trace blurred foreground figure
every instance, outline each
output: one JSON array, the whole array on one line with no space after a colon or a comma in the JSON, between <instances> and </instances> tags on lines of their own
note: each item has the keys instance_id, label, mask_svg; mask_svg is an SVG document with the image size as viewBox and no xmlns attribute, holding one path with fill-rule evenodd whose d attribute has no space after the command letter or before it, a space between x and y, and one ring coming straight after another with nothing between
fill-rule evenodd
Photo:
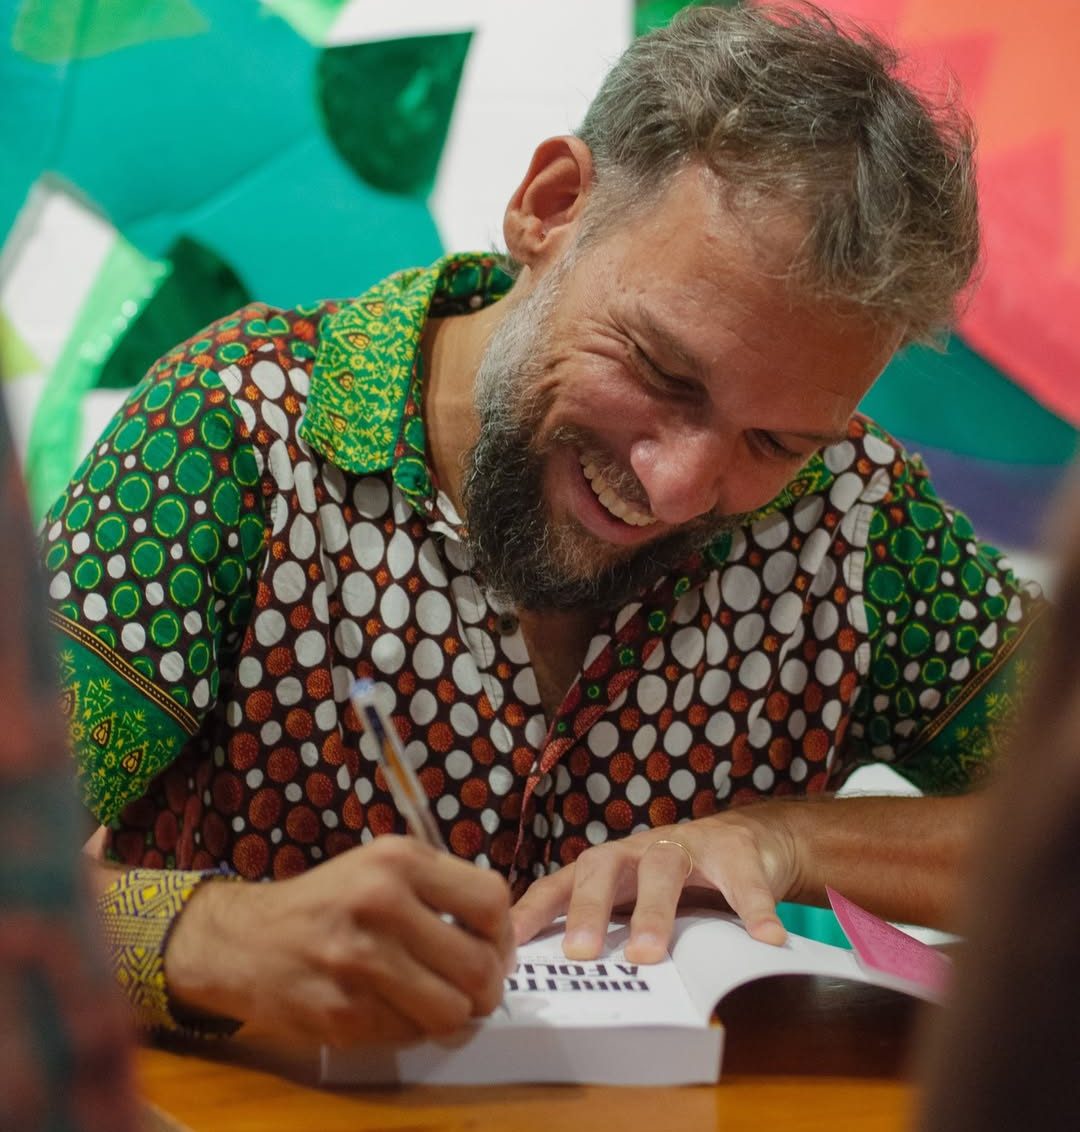
<instances>
[{"instance_id":1,"label":"blurred foreground figure","mask_svg":"<svg viewBox=\"0 0 1080 1132\"><path fill-rule=\"evenodd\" d=\"M979 871L968 918L969 938L953 1005L934 1034L925 1054L928 1088L922 1125L925 1132L974 1129L1074 1129L1080 1119L1080 1077L1075 1070L1080 1047L1080 986L1075 967L1080 945L1080 521L1080 484L1076 482L1060 513L1072 522L1049 646L1009 763L1004 768L982 833Z\"/></svg>"},{"instance_id":2,"label":"blurred foreground figure","mask_svg":"<svg viewBox=\"0 0 1080 1132\"><path fill-rule=\"evenodd\" d=\"M62 717L56 705L56 679L33 562L31 535L4 408L0 399L0 526L4 540L0 563L0 590L5 604L0 620L0 925L0 1130L15 1132L124 1132L135 1127L126 1012L95 947L88 944L94 928L79 874L78 808L71 784Z\"/></svg>"}]
</instances>

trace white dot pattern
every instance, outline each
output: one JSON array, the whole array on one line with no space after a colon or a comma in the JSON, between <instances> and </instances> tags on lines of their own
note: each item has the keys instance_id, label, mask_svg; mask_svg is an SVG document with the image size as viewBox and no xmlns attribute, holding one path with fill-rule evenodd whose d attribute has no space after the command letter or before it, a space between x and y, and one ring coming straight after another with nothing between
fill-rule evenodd
<instances>
[{"instance_id":1,"label":"white dot pattern","mask_svg":"<svg viewBox=\"0 0 1080 1132\"><path fill-rule=\"evenodd\" d=\"M475 576L453 518L435 497L415 509L390 471L346 472L314 453L298 432L310 366L262 347L221 376L256 455L266 507L266 550L253 585L250 617L230 625L228 603L215 604L212 617L185 610L177 643L152 654L139 623L122 623L114 637L131 658L150 661L152 675L187 689L184 708L202 717L202 731L147 789L153 813L173 815L176 863L204 867L225 859L245 877L287 876L383 832L404 830L377 766L372 737L362 736L347 696L355 676L374 678L455 854L517 875L518 882L570 863L586 848L634 831L705 816L724 805L764 794L819 793L850 769L846 738L855 735L889 759L920 731L914 712L934 713L974 670L973 660L955 655L953 633L930 637L926 648L945 668L940 682L927 681L923 658L906 660L900 671L913 687L911 712L879 741L866 714L894 711L894 694L860 696L884 663L882 649L921 648L895 607L870 609L864 591L870 533L897 467L897 449L856 421L847 440L826 450L821 482L732 536L717 560L698 558L604 622L588 648L582 672L549 728L523 634L504 620ZM78 588L78 560L92 545L82 530L70 538L72 559L53 572L49 594L88 628L111 625L104 598ZM988 619L975 592L956 602L956 619L971 624L980 649L993 651L1023 612L1019 597L993 577L983 592L1001 600L1001 615ZM111 843L141 839L144 862L167 834L125 811ZM140 588L146 607L167 611L170 595L156 580ZM189 648L195 639L213 641L209 664L196 672ZM869 647L871 629L888 620L892 644L880 633ZM65 537L55 522L47 532L54 543Z\"/></svg>"}]
</instances>

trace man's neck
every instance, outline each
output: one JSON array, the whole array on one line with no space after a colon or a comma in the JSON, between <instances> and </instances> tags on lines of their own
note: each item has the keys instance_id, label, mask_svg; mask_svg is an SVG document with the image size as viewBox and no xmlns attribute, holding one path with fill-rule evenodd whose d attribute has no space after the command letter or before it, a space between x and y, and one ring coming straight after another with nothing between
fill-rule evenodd
<instances>
[{"instance_id":1,"label":"man's neck","mask_svg":"<svg viewBox=\"0 0 1080 1132\"><path fill-rule=\"evenodd\" d=\"M561 703L580 672L589 644L604 618L603 612L593 610L553 611L538 612L518 609L519 621L535 677L546 720L551 725Z\"/></svg>"},{"instance_id":2,"label":"man's neck","mask_svg":"<svg viewBox=\"0 0 1080 1132\"><path fill-rule=\"evenodd\" d=\"M464 456L476 441L479 426L474 403L475 376L489 338L503 315L501 301L472 314L429 319L424 329L421 342L423 368L423 412L429 459L438 485L449 497L459 514L463 514L462 490Z\"/></svg>"}]
</instances>

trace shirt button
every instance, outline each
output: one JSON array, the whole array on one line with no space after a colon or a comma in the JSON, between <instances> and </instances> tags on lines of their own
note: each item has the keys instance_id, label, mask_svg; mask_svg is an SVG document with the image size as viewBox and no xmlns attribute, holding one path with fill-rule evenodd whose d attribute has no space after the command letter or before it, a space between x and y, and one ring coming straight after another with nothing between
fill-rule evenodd
<instances>
[{"instance_id":1,"label":"shirt button","mask_svg":"<svg viewBox=\"0 0 1080 1132\"><path fill-rule=\"evenodd\" d=\"M483 306L484 302L483 296L479 294L473 294L468 301L469 307L473 310L477 310Z\"/></svg>"},{"instance_id":2,"label":"shirt button","mask_svg":"<svg viewBox=\"0 0 1080 1132\"><path fill-rule=\"evenodd\" d=\"M507 636L511 635L517 632L519 624L519 620L515 614L509 612L505 612L498 615L496 621L496 628L500 635Z\"/></svg>"}]
</instances>

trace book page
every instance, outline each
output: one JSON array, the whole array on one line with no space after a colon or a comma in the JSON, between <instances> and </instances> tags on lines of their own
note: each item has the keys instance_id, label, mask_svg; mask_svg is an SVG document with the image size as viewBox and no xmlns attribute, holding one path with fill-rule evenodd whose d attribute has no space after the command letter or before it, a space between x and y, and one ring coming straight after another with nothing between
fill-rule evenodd
<instances>
[{"instance_id":1,"label":"book page","mask_svg":"<svg viewBox=\"0 0 1080 1132\"><path fill-rule=\"evenodd\" d=\"M656 1026L701 1026L708 1016L694 1006L672 959L654 965L628 963L622 951L630 933L626 924L612 924L604 954L592 961L567 960L562 950L562 932L533 941L519 949L517 968L507 980L503 1005L484 1023L488 1026L609 1026L613 1025Z\"/></svg>"},{"instance_id":2,"label":"book page","mask_svg":"<svg viewBox=\"0 0 1080 1132\"><path fill-rule=\"evenodd\" d=\"M754 940L734 915L713 912L678 916L671 953L696 1010L707 1017L722 997L736 987L763 976L787 974L806 974L849 979L870 983L878 982L861 970L850 951L789 933L786 943L779 947Z\"/></svg>"}]
</instances>

